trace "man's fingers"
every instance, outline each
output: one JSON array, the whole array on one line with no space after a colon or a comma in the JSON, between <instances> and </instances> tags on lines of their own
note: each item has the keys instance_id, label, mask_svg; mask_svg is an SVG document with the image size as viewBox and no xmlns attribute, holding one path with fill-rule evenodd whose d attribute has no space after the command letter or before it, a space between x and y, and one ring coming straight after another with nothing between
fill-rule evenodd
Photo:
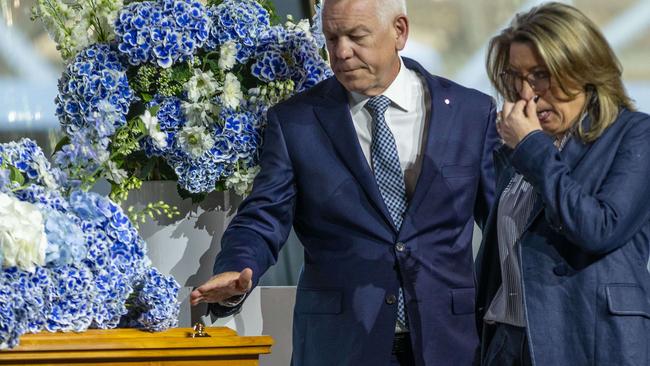
<instances>
[{"instance_id":1,"label":"man's fingers","mask_svg":"<svg viewBox=\"0 0 650 366\"><path fill-rule=\"evenodd\" d=\"M237 290L244 292L248 291L252 286L252 277L253 273L251 269L249 268L245 268L240 274L236 284Z\"/></svg>"},{"instance_id":2,"label":"man's fingers","mask_svg":"<svg viewBox=\"0 0 650 366\"><path fill-rule=\"evenodd\" d=\"M190 296L190 301L192 305L196 305L202 302L212 303L221 301L227 298L245 293L252 285L252 270L246 269L241 272L225 272L216 275L193 291Z\"/></svg>"},{"instance_id":3,"label":"man's fingers","mask_svg":"<svg viewBox=\"0 0 650 366\"><path fill-rule=\"evenodd\" d=\"M202 302L203 300L203 296L201 292L196 289L190 294L190 302L192 306L196 305Z\"/></svg>"}]
</instances>

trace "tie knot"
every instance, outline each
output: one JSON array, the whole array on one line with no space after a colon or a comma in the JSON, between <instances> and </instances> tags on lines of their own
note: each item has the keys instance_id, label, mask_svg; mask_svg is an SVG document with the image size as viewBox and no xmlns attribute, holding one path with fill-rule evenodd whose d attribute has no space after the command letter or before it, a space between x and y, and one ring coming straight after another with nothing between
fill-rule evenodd
<instances>
[{"instance_id":1,"label":"tie knot","mask_svg":"<svg viewBox=\"0 0 650 366\"><path fill-rule=\"evenodd\" d=\"M390 99L383 95L379 95L370 98L365 105L373 115L378 116L378 115L383 116L385 112L390 104Z\"/></svg>"}]
</instances>

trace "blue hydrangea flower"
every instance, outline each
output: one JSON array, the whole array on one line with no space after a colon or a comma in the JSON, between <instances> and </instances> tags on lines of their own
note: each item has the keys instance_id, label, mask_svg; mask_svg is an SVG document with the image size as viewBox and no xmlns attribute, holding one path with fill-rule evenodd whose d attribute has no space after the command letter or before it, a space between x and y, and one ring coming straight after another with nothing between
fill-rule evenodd
<instances>
[{"instance_id":1,"label":"blue hydrangea flower","mask_svg":"<svg viewBox=\"0 0 650 366\"><path fill-rule=\"evenodd\" d=\"M141 277L136 289L138 295L128 316L128 326L133 327L142 328L153 331L158 331L177 326L177 318L174 314L178 314L180 305L177 301L169 301L169 299L177 299L179 286L172 276L165 276L160 273L154 268L149 268Z\"/></svg>"},{"instance_id":2,"label":"blue hydrangea flower","mask_svg":"<svg viewBox=\"0 0 650 366\"><path fill-rule=\"evenodd\" d=\"M95 193L76 191L65 197L60 189L45 188L42 178L51 167L40 162L42 151L32 142L25 140L20 143L0 144L2 162L14 165L36 182L14 193L18 199L33 203L40 209L45 218L46 235L48 242L46 267L37 267L32 273L15 268L0 268L0 348L17 347L20 335L30 332L48 331L84 331L90 327L113 328L121 324L135 324L139 327L151 330L162 330L176 325L178 314L177 294L179 286L172 278L162 276L150 268L151 264L146 255L146 245L119 206L108 199ZM140 309L129 314L127 308Z\"/></svg>"},{"instance_id":3,"label":"blue hydrangea flower","mask_svg":"<svg viewBox=\"0 0 650 366\"><path fill-rule=\"evenodd\" d=\"M55 210L46 210L45 228L48 244L46 251L46 264L52 266L58 266L80 262L85 258L87 250L84 235L79 225L79 219L70 214L64 214Z\"/></svg>"},{"instance_id":4,"label":"blue hydrangea flower","mask_svg":"<svg viewBox=\"0 0 650 366\"><path fill-rule=\"evenodd\" d=\"M260 3L254 0L225 0L220 4L209 9L209 14L212 20L212 24L206 45L206 49L211 50L215 50L228 41L235 41L237 52L236 60L240 63L246 63L251 56L255 53L257 42L257 37L265 31L270 25L270 16Z\"/></svg>"},{"instance_id":5,"label":"blue hydrangea flower","mask_svg":"<svg viewBox=\"0 0 650 366\"><path fill-rule=\"evenodd\" d=\"M33 184L13 193L17 198L23 201L29 202L47 208L63 212L67 211L68 203L61 193L60 191L46 189L45 187Z\"/></svg>"},{"instance_id":6,"label":"blue hydrangea flower","mask_svg":"<svg viewBox=\"0 0 650 366\"><path fill-rule=\"evenodd\" d=\"M43 267L37 267L33 273L25 272L19 272L22 281L26 282L26 287L30 290L25 290L24 302L22 306L29 309L30 313L24 315L27 322L27 332L37 332L44 328L49 310L49 302L52 297L54 287L51 281L50 271Z\"/></svg>"},{"instance_id":7,"label":"blue hydrangea flower","mask_svg":"<svg viewBox=\"0 0 650 366\"><path fill-rule=\"evenodd\" d=\"M186 117L182 109L182 101L175 97L167 97L156 96L147 106L148 109L154 106L160 106L156 116L159 122L161 132L167 135L166 141L168 145L163 149L159 148L150 137L143 139L141 144L145 152L148 157L157 156L163 156L179 149L177 142L176 135L183 127L187 122Z\"/></svg>"},{"instance_id":8,"label":"blue hydrangea flower","mask_svg":"<svg viewBox=\"0 0 650 366\"><path fill-rule=\"evenodd\" d=\"M281 26L274 26L269 28L260 36L258 45L256 52L255 62L251 65L251 71L254 76L263 81L268 82L283 79L288 79L291 74L290 67L284 56L288 53L287 45L290 41L289 34L285 28Z\"/></svg>"},{"instance_id":9,"label":"blue hydrangea flower","mask_svg":"<svg viewBox=\"0 0 650 366\"><path fill-rule=\"evenodd\" d=\"M71 210L82 220L102 228L107 219L101 209L97 204L99 197L96 193L79 191L73 191L70 196L69 202Z\"/></svg>"},{"instance_id":10,"label":"blue hydrangea flower","mask_svg":"<svg viewBox=\"0 0 650 366\"><path fill-rule=\"evenodd\" d=\"M243 161L252 160L257 161L257 152L261 142L261 136L260 132L266 119L249 111L245 111L240 113L230 112L223 113L225 124L222 134L227 140L230 147L238 159Z\"/></svg>"},{"instance_id":11,"label":"blue hydrangea flower","mask_svg":"<svg viewBox=\"0 0 650 366\"><path fill-rule=\"evenodd\" d=\"M41 150L33 140L23 138L17 142L4 143L0 147L0 156L4 156L7 164L16 168L28 179L28 183L40 184L50 189L56 188L63 183L63 176L60 170L53 168Z\"/></svg>"},{"instance_id":12,"label":"blue hydrangea flower","mask_svg":"<svg viewBox=\"0 0 650 366\"><path fill-rule=\"evenodd\" d=\"M53 267L51 271L51 277L55 291L48 304L50 305L49 313L45 327L48 331L74 331L79 332L88 329L93 319L92 312L92 301L96 294L96 289L93 285L93 280L92 273L87 267L81 266L79 268L69 265L67 266Z\"/></svg>"},{"instance_id":13,"label":"blue hydrangea flower","mask_svg":"<svg viewBox=\"0 0 650 366\"><path fill-rule=\"evenodd\" d=\"M268 29L260 38L254 62L251 67L251 73L261 80L268 82L277 80L290 79L294 81L296 92L304 91L321 81L334 75L329 66L320 55L320 50L315 39L311 33L296 26L290 29L279 26L275 26Z\"/></svg>"},{"instance_id":14,"label":"blue hydrangea flower","mask_svg":"<svg viewBox=\"0 0 650 366\"><path fill-rule=\"evenodd\" d=\"M134 2L124 7L120 12L115 24L115 31L118 44L118 50L124 54L131 65L137 65L148 62L156 63L163 68L171 67L177 61L191 60L196 50L202 47L208 38L209 29L211 21L206 8L197 0L160 0L156 1Z\"/></svg>"},{"instance_id":15,"label":"blue hydrangea flower","mask_svg":"<svg viewBox=\"0 0 650 366\"><path fill-rule=\"evenodd\" d=\"M108 137L112 135L116 129L126 124L126 117L130 104L134 97L126 75L126 68L119 61L118 54L105 44L94 44L79 53L67 67L59 81L59 92L55 100L56 106L56 113L63 129L69 136L73 136L84 130L92 136L93 140L102 141L104 146L108 146Z\"/></svg>"},{"instance_id":16,"label":"blue hydrangea flower","mask_svg":"<svg viewBox=\"0 0 650 366\"><path fill-rule=\"evenodd\" d=\"M108 144L108 140L104 141L95 141L89 136L88 129L79 131L70 137L70 143L65 145L53 155L53 162L62 170L62 181L64 181L66 186L72 189L78 188L81 184L81 180L83 176L88 176L95 173L108 158L107 148Z\"/></svg>"},{"instance_id":17,"label":"blue hydrangea flower","mask_svg":"<svg viewBox=\"0 0 650 366\"><path fill-rule=\"evenodd\" d=\"M116 267L112 265L108 265L99 269L95 275L95 285L97 289L97 296L92 305L93 321L93 327L104 329L108 329L117 327L122 317L128 313L126 305L128 302L128 298L133 291L129 277L124 274Z\"/></svg>"},{"instance_id":18,"label":"blue hydrangea flower","mask_svg":"<svg viewBox=\"0 0 650 366\"><path fill-rule=\"evenodd\" d=\"M5 270L0 275L0 349L8 348L12 348L18 345L19 337L26 332L26 325L25 318L16 313L15 303L22 304L22 294L16 293L11 285L13 283L8 280L11 273L18 271L14 268ZM25 309L28 311L32 309Z\"/></svg>"},{"instance_id":19,"label":"blue hydrangea flower","mask_svg":"<svg viewBox=\"0 0 650 366\"><path fill-rule=\"evenodd\" d=\"M87 258L83 263L95 272L101 271L101 269L111 264L110 242L104 231L89 222L82 222L82 228L84 232L86 245L88 249Z\"/></svg>"}]
</instances>

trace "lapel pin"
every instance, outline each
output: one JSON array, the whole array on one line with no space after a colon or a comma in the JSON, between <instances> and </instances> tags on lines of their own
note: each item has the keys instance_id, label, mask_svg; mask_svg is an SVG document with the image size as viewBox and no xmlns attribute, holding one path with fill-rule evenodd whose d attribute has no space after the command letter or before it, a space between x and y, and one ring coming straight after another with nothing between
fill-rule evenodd
<instances>
[{"instance_id":1,"label":"lapel pin","mask_svg":"<svg viewBox=\"0 0 650 366\"><path fill-rule=\"evenodd\" d=\"M447 106L448 105L450 104L450 100L449 99L445 99L444 102Z\"/></svg>"}]
</instances>

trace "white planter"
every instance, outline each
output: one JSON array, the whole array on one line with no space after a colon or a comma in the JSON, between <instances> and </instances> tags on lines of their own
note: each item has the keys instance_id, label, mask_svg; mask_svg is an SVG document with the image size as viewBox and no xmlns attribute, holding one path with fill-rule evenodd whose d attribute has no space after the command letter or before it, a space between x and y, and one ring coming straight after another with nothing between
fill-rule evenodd
<instances>
[{"instance_id":1,"label":"white planter","mask_svg":"<svg viewBox=\"0 0 650 366\"><path fill-rule=\"evenodd\" d=\"M241 200L236 194L228 192L214 192L208 195L204 201L198 204L192 203L190 199L183 199L178 195L175 182L171 181L144 182L140 190L131 192L127 201L122 204L125 209L130 206L141 209L150 202L163 201L178 208L180 215L171 219L163 216L155 219L147 218L144 223L140 223L139 232L141 236L147 243L149 257L156 268L165 275L172 275L181 286L179 297L181 304L181 312L179 318L179 327L189 327L207 313L204 305L192 309L189 304L189 293L211 277L215 258L220 249L220 242L224 231L234 215Z\"/></svg>"}]
</instances>

